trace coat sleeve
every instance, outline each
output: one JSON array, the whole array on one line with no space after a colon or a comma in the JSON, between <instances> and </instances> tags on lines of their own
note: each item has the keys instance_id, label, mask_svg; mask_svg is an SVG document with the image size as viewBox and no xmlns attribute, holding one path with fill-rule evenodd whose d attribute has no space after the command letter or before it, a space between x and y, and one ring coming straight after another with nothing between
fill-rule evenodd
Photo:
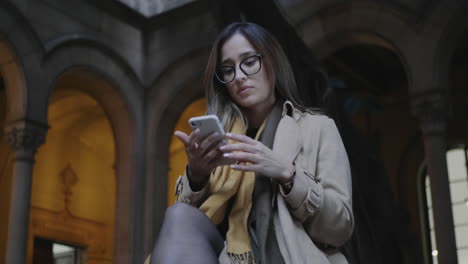
<instances>
[{"instance_id":1,"label":"coat sleeve","mask_svg":"<svg viewBox=\"0 0 468 264\"><path fill-rule=\"evenodd\" d=\"M201 190L194 192L190 186L189 181L187 175L187 168L186 171L184 175L179 177L176 184L176 188L177 202L181 202L189 204L193 206L198 207L205 201L208 196L209 185L207 183Z\"/></svg>"},{"instance_id":2,"label":"coat sleeve","mask_svg":"<svg viewBox=\"0 0 468 264\"><path fill-rule=\"evenodd\" d=\"M305 229L311 238L315 241L336 247L343 245L350 237L352 233L354 225L354 221L352 209L352 193L351 176L348 158L340 136L333 119L326 118L322 123L320 131L319 143L315 171L310 171L296 164L296 173L293 187L287 195L281 190L282 195L284 196L292 214L302 222ZM310 157L305 157L306 161Z\"/></svg>"}]
</instances>

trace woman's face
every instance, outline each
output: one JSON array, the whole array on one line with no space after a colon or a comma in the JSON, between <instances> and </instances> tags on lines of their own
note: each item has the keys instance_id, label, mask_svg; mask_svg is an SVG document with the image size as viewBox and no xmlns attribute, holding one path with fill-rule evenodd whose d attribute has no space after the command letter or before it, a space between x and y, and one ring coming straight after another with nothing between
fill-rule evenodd
<instances>
[{"instance_id":1,"label":"woman's face","mask_svg":"<svg viewBox=\"0 0 468 264\"><path fill-rule=\"evenodd\" d=\"M247 75L240 69L239 64L245 59L258 53L247 39L242 34L236 33L224 43L221 49L221 66L233 66L235 69L235 76L234 80L226 84L225 84L230 96L240 107L252 110L261 109L273 105L275 101L273 82L268 75L265 66L261 60L261 69L256 73L251 75ZM249 67L251 63L248 58L244 63L244 71Z\"/></svg>"}]
</instances>

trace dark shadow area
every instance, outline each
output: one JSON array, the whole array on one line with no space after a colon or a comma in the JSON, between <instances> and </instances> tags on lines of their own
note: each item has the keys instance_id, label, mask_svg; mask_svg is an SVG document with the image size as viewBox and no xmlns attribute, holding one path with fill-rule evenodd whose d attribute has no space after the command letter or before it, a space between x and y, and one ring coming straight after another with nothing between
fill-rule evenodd
<instances>
[{"instance_id":1,"label":"dark shadow area","mask_svg":"<svg viewBox=\"0 0 468 264\"><path fill-rule=\"evenodd\" d=\"M449 121L448 126L448 131L449 145L463 143L468 144L468 124L466 121L466 115L468 111L467 105L468 95L468 50L468 32L467 30L460 39L456 49L451 59L450 72L450 100L452 108L451 113L452 117Z\"/></svg>"},{"instance_id":2,"label":"dark shadow area","mask_svg":"<svg viewBox=\"0 0 468 264\"><path fill-rule=\"evenodd\" d=\"M344 247L350 263L422 263L422 253L417 231L418 227L411 226L407 208L403 208L396 199L395 192L398 188L398 175L391 160L398 162L402 149L413 140L410 135L418 134L418 130L410 114L407 78L401 63L396 55L390 50L372 45L354 45L337 51L323 60L323 64L330 77L330 88L335 95L337 118L340 122L341 134L346 145L352 169L353 181L353 203L356 222L355 231L351 240ZM414 178L417 174L403 175ZM410 127L403 131L401 127Z\"/></svg>"}]
</instances>

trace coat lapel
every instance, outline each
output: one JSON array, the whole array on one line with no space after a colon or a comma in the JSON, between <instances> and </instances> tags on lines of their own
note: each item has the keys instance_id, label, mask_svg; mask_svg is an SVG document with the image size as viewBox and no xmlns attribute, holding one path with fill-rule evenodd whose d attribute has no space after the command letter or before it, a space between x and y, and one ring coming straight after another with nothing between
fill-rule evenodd
<instances>
[{"instance_id":1,"label":"coat lapel","mask_svg":"<svg viewBox=\"0 0 468 264\"><path fill-rule=\"evenodd\" d=\"M300 138L300 130L297 121L292 117L286 114L281 118L281 119L278 125L273 146L273 151L280 154L288 160L288 161L293 162L301 149Z\"/></svg>"}]
</instances>

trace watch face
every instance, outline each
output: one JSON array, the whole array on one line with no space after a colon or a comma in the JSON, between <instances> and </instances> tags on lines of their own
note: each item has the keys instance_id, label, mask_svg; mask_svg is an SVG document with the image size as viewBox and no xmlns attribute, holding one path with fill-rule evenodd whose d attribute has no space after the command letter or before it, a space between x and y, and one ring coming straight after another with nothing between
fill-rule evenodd
<instances>
[{"instance_id":1,"label":"watch face","mask_svg":"<svg viewBox=\"0 0 468 264\"><path fill-rule=\"evenodd\" d=\"M284 184L280 184L282 188L287 192L285 193L289 193L291 191L292 187L293 183L292 185L292 180L290 181L289 182Z\"/></svg>"}]
</instances>

